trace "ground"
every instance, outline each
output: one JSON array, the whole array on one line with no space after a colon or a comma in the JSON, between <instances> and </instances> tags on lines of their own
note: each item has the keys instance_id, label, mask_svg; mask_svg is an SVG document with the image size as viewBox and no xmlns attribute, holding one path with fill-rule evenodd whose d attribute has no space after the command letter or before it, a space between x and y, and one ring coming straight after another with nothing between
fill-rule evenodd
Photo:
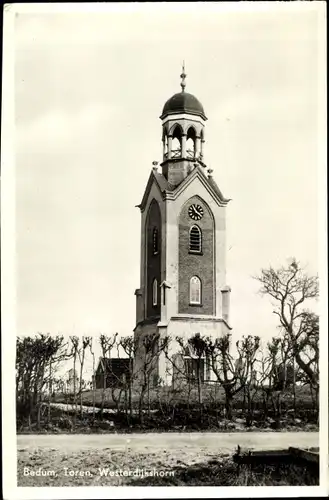
<instances>
[{"instance_id":1,"label":"ground","mask_svg":"<svg viewBox=\"0 0 329 500\"><path fill-rule=\"evenodd\" d=\"M182 385L182 388L177 388L174 392L171 386L158 387L157 389L151 389L149 395L151 403L161 400L162 402L181 403L187 402L188 399L191 402L198 402L198 394L197 387L192 387L188 391L186 385ZM225 394L223 388L217 384L211 384L203 386L203 402L215 402L224 404L225 400ZM312 401L311 394L308 387L304 386L296 386L296 399L299 404L302 402L303 409L312 405ZM102 399L103 389L96 389L95 394L89 390L83 391L82 396L82 402L86 405L92 405L95 395L95 406L100 406ZM113 402L111 389L105 389L105 408L115 408L115 403ZM69 402L73 403L73 395L61 394L57 394L53 401L65 403ZM282 400L291 403L293 397L291 391L287 390L282 395ZM133 403L138 404L139 398L139 390L133 389L132 394L132 399ZM243 396L242 390L235 398L235 401L241 403ZM257 396L254 397L255 401L262 398L262 393L260 390ZM114 391L116 397L119 395L119 389Z\"/></svg>"},{"instance_id":2,"label":"ground","mask_svg":"<svg viewBox=\"0 0 329 500\"><path fill-rule=\"evenodd\" d=\"M319 446L317 432L279 432L244 432L240 433L186 433L86 435L21 435L17 436L18 462L18 486L70 486L169 485L187 485L198 484L209 485L242 484L231 482L236 480L235 468L230 459L237 446L258 449L275 449L286 448L290 446L309 447ZM53 471L55 475L36 475L40 471ZM263 474L262 484L267 484L268 478ZM154 474L150 477L145 477L147 472ZM141 477L141 469L145 474Z\"/></svg>"}]
</instances>

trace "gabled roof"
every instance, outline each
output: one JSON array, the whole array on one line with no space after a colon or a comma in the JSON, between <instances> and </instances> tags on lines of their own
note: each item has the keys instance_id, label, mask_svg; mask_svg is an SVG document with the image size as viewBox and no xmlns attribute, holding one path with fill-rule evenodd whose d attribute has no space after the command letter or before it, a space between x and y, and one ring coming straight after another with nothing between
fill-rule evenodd
<instances>
[{"instance_id":1,"label":"gabled roof","mask_svg":"<svg viewBox=\"0 0 329 500\"><path fill-rule=\"evenodd\" d=\"M196 178L198 178L205 188L209 191L220 206L226 206L230 199L225 198L222 194L220 190L215 182L212 177L207 177L203 172L200 166L198 164L190 173L175 189L175 190L170 192L166 191L165 199L176 199L183 190Z\"/></svg>"},{"instance_id":2,"label":"gabled roof","mask_svg":"<svg viewBox=\"0 0 329 500\"><path fill-rule=\"evenodd\" d=\"M152 186L154 182L155 182L159 190L162 195L166 190L170 190L171 186L168 182L167 180L162 174L158 173L156 169L152 169L150 174L144 194L141 202L137 207L141 209L142 212L145 208L149 195Z\"/></svg>"},{"instance_id":3,"label":"gabled roof","mask_svg":"<svg viewBox=\"0 0 329 500\"><path fill-rule=\"evenodd\" d=\"M226 203L231 200L227 199L225 199L223 195L216 182L212 176L209 176L208 179L209 184L211 185L216 192L219 197L221 200L225 200L226 202Z\"/></svg>"},{"instance_id":4,"label":"gabled roof","mask_svg":"<svg viewBox=\"0 0 329 500\"><path fill-rule=\"evenodd\" d=\"M130 358L108 358L100 357L97 369L101 366L102 370L103 368L103 371L105 366L107 370L112 370L116 368L117 367L122 367L124 368L129 367L130 362Z\"/></svg>"},{"instance_id":5,"label":"gabled roof","mask_svg":"<svg viewBox=\"0 0 329 500\"><path fill-rule=\"evenodd\" d=\"M141 204L137 205L142 211L145 209L151 188L154 182L155 182L164 200L165 199L176 199L183 190L197 177L206 188L209 191L220 206L224 206L231 200L225 198L214 180L211 176L207 177L198 164L179 185L175 186L169 183L163 174L159 173L156 169L152 169L148 181Z\"/></svg>"}]
</instances>

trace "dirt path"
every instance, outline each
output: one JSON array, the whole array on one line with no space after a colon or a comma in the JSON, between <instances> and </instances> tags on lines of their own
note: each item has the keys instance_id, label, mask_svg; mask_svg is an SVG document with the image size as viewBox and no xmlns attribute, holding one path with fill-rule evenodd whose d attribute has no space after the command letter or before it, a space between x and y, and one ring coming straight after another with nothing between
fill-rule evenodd
<instances>
[{"instance_id":1,"label":"dirt path","mask_svg":"<svg viewBox=\"0 0 329 500\"><path fill-rule=\"evenodd\" d=\"M234 474L225 460L234 453L238 444L243 447L263 449L286 448L290 446L318 447L318 433L314 432L243 432L239 433L166 433L132 434L20 435L17 438L18 460L17 464L18 486L111 486L134 485L191 486L236 485L235 481L240 481L239 477ZM130 478L131 472L135 472L138 467L137 477ZM225 463L228 468L227 472L223 472ZM290 484L284 480L282 484ZM263 481L255 484L265 484Z\"/></svg>"},{"instance_id":2,"label":"dirt path","mask_svg":"<svg viewBox=\"0 0 329 500\"><path fill-rule=\"evenodd\" d=\"M102 450L103 449L124 450L128 448L135 451L156 450L171 450L185 448L200 448L225 452L230 452L236 449L237 445L254 449L275 449L286 448L290 446L307 447L319 447L319 436L317 432L243 432L239 433L168 433L122 434L83 434L61 435L52 434L44 435L17 435L17 447L19 451L37 449L48 448L72 451L85 450L89 448Z\"/></svg>"}]
</instances>

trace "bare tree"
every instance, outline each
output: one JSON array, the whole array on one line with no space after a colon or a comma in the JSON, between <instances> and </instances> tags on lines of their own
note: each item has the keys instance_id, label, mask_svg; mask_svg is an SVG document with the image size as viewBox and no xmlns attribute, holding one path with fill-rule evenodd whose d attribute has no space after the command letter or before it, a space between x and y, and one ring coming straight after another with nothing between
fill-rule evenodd
<instances>
[{"instance_id":1,"label":"bare tree","mask_svg":"<svg viewBox=\"0 0 329 500\"><path fill-rule=\"evenodd\" d=\"M159 405L163 413L164 408L171 411L171 420L174 421L175 417L176 408L182 400L187 403L187 410L190 411L191 407L191 396L196 380L194 378L192 373L193 367L189 361L193 357L186 340L186 335L182 337L178 336L174 339L180 347L180 350L174 354L169 355L169 347L172 340L169 336L168 339L168 343L164 351L166 362L166 370L165 368L166 377L171 377L171 385L165 389L159 387L158 396Z\"/></svg>"},{"instance_id":2,"label":"bare tree","mask_svg":"<svg viewBox=\"0 0 329 500\"><path fill-rule=\"evenodd\" d=\"M289 339L285 336L281 337L274 337L267 343L265 352L259 362L259 366L260 380L259 387L262 393L263 399L263 411L264 419L268 418L269 404L271 403L276 421L276 425L280 427L282 412L282 399L285 393L291 395L291 388L294 392L296 369L293 356L291 352Z\"/></svg>"},{"instance_id":3,"label":"bare tree","mask_svg":"<svg viewBox=\"0 0 329 500\"><path fill-rule=\"evenodd\" d=\"M247 427L253 425L254 411L254 399L258 389L259 380L257 378L257 363L258 361L257 356L260 346L260 337L249 335L242 338L241 342L236 342L239 358L239 364L244 366L244 374L240 379L240 385L243 385L244 392L246 396L247 402L246 423Z\"/></svg>"},{"instance_id":4,"label":"bare tree","mask_svg":"<svg viewBox=\"0 0 329 500\"><path fill-rule=\"evenodd\" d=\"M145 396L148 392L148 413L150 410L150 382L151 376L157 376L156 369L156 365L161 353L163 353L168 345L169 341L169 337L162 337L157 333L146 335L140 339L142 349L140 351L142 354L141 358L140 381L139 404L139 418L142 425L144 421L143 409Z\"/></svg>"},{"instance_id":5,"label":"bare tree","mask_svg":"<svg viewBox=\"0 0 329 500\"><path fill-rule=\"evenodd\" d=\"M83 371L85 359L86 350L91 344L92 338L89 336L83 336L82 339L82 343L81 347L77 352L80 364L79 390L80 400L80 420L82 420L83 412L83 408L82 410L83 404L83 382L84 384L83 377Z\"/></svg>"},{"instance_id":6,"label":"bare tree","mask_svg":"<svg viewBox=\"0 0 329 500\"><path fill-rule=\"evenodd\" d=\"M89 345L90 350L92 357L92 380L91 384L93 405L93 423L95 420L95 407L96 393L96 389L95 370L95 354L93 348L93 339L92 336Z\"/></svg>"},{"instance_id":7,"label":"bare tree","mask_svg":"<svg viewBox=\"0 0 329 500\"><path fill-rule=\"evenodd\" d=\"M297 261L294 258L288 266L277 269L262 269L260 275L254 278L261 283L260 294L270 296L273 300L274 308L273 313L278 316L281 327L289 339L290 347L297 364L309 379L310 384L314 387L318 387L318 372L314 365L315 359L305 359L305 351L304 346L309 343L309 338L313 336L316 337L315 329L318 334L318 323L316 315L307 310L302 308L309 299L317 299L319 294L319 285L317 276L308 276Z\"/></svg>"},{"instance_id":8,"label":"bare tree","mask_svg":"<svg viewBox=\"0 0 329 500\"><path fill-rule=\"evenodd\" d=\"M270 389L270 394L278 426L280 425L281 413L281 401L282 393L286 387L286 371L287 351L287 347L285 344L283 339L275 337L267 344L269 355L269 367Z\"/></svg>"},{"instance_id":9,"label":"bare tree","mask_svg":"<svg viewBox=\"0 0 329 500\"><path fill-rule=\"evenodd\" d=\"M193 377L191 371L191 364L186 360L191 359L191 356L185 336L181 337L177 336L175 340L180 347L180 351L172 355L169 355L169 346L173 339L168 338L168 344L164 350L165 358L170 364L166 366L166 375L170 377L172 381L170 390L166 391L166 405L168 409L170 408L172 412L172 421L174 420L175 416L176 405L183 399L187 404L188 411L190 411L191 397L192 390L195 386L195 379L193 382Z\"/></svg>"},{"instance_id":10,"label":"bare tree","mask_svg":"<svg viewBox=\"0 0 329 500\"><path fill-rule=\"evenodd\" d=\"M101 410L101 417L103 417L104 408L105 400L105 395L107 384L108 368L107 363L107 359L110 359L111 351L115 345L117 341L118 333L114 333L113 337L102 334L100 335L99 340L100 342L103 361L103 365L104 369L103 374L103 387L102 391Z\"/></svg>"},{"instance_id":11,"label":"bare tree","mask_svg":"<svg viewBox=\"0 0 329 500\"><path fill-rule=\"evenodd\" d=\"M187 372L188 382L197 383L198 397L200 420L202 420L203 408L203 403L202 390L204 381L205 371L205 365L207 354L207 339L201 336L200 333L196 333L186 341L184 337L177 337L176 340L184 353L189 353L189 358L190 364L192 363L191 369L195 368L195 378L193 373L188 373L189 369L184 371Z\"/></svg>"},{"instance_id":12,"label":"bare tree","mask_svg":"<svg viewBox=\"0 0 329 500\"><path fill-rule=\"evenodd\" d=\"M297 378L302 383L309 386L313 404L313 409L318 415L319 403L319 317L315 314L307 311L302 318L303 325L302 328L302 333L299 338L299 345L300 355L307 367L309 367L314 374L314 378L310 381L308 373L303 370L298 370Z\"/></svg>"},{"instance_id":13,"label":"bare tree","mask_svg":"<svg viewBox=\"0 0 329 500\"><path fill-rule=\"evenodd\" d=\"M54 336L39 334L34 337L17 337L16 346L16 386L17 408L17 419L23 421L27 418L30 427L34 417L36 416L38 428L40 425L41 408L46 387L48 386L48 418L50 418L50 401L51 395L50 391L51 387L50 381L53 380L55 372L61 364L70 358L70 353L63 336Z\"/></svg>"},{"instance_id":14,"label":"bare tree","mask_svg":"<svg viewBox=\"0 0 329 500\"><path fill-rule=\"evenodd\" d=\"M113 365L110 361L109 368L109 372L111 376L111 382L110 387L112 400L116 407L117 415L118 416L120 415L122 407L121 405L122 399L122 395L124 395L124 406L126 419L127 423L129 420L128 413L128 409L127 392L129 380L127 379L127 372L122 364L123 372L115 370ZM120 349L121 345L120 340L116 342L117 359L120 359ZM127 371L130 373L130 366ZM128 378L129 379L129 374Z\"/></svg>"},{"instance_id":15,"label":"bare tree","mask_svg":"<svg viewBox=\"0 0 329 500\"><path fill-rule=\"evenodd\" d=\"M231 345L231 335L227 334L222 337L214 339L208 337L206 351L210 360L211 368L215 374L217 379L223 388L225 393L225 409L227 419L232 420L232 405L234 396L240 392L245 386L252 372L253 366L260 343L259 337L246 336L240 341L236 342L236 346L238 351L238 357L236 361L230 351Z\"/></svg>"},{"instance_id":16,"label":"bare tree","mask_svg":"<svg viewBox=\"0 0 329 500\"><path fill-rule=\"evenodd\" d=\"M70 336L70 338L72 346L73 368L73 398L74 414L73 423L74 427L76 426L77 410L77 383L76 385L77 379L76 381L77 377L76 365L79 349L80 344L80 340L78 336Z\"/></svg>"},{"instance_id":17,"label":"bare tree","mask_svg":"<svg viewBox=\"0 0 329 500\"><path fill-rule=\"evenodd\" d=\"M127 421L130 426L130 422L131 424L133 414L132 397L132 387L134 376L134 367L133 365L137 349L137 345L133 336L129 336L125 337L121 337L119 344L122 347L128 358L128 366L129 374L126 380L126 385L127 389L126 389L128 393L126 397L127 399Z\"/></svg>"},{"instance_id":18,"label":"bare tree","mask_svg":"<svg viewBox=\"0 0 329 500\"><path fill-rule=\"evenodd\" d=\"M51 419L51 404L52 400L53 384L52 362L52 360L50 357L49 364L49 370L48 389L48 420L50 423Z\"/></svg>"}]
</instances>

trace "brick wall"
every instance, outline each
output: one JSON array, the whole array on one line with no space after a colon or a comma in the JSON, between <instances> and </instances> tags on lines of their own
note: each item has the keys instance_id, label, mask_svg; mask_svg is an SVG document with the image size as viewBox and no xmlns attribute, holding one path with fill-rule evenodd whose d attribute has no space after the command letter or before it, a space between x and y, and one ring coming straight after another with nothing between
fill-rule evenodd
<instances>
[{"instance_id":1,"label":"brick wall","mask_svg":"<svg viewBox=\"0 0 329 500\"><path fill-rule=\"evenodd\" d=\"M195 314L207 314L211 315L215 313L214 308L214 290L215 286L214 261L214 224L212 215L206 204L201 201L199 197L192 197L183 207L182 211L179 218L179 269L178 292L179 303L178 308L178 313ZM189 253L189 230L194 224L198 225L202 232L202 255ZM202 284L202 306L190 305L189 300L189 287L191 276L198 276ZM199 221L193 221L188 214L188 207L194 203L202 206L204 213L203 218Z\"/></svg>"}]
</instances>

